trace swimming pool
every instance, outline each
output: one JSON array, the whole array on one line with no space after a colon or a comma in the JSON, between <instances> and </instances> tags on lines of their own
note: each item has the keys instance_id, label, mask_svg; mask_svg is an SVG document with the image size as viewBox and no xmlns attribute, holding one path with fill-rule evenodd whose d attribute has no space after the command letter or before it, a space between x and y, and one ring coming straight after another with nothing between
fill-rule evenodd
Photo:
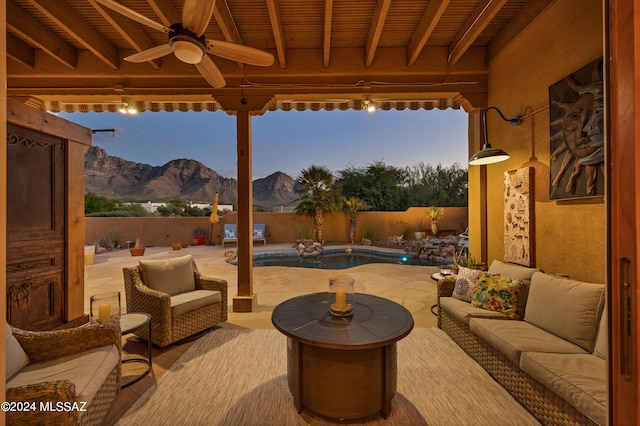
<instances>
[{"instance_id":1,"label":"swimming pool","mask_svg":"<svg viewBox=\"0 0 640 426\"><path fill-rule=\"evenodd\" d=\"M434 264L417 258L410 258L404 251L372 247L325 247L321 255L298 256L296 249L282 249L258 251L254 252L254 267L267 266L282 266L337 270L367 264L378 263L435 266L443 264L441 263ZM229 261L234 264L237 262Z\"/></svg>"}]
</instances>

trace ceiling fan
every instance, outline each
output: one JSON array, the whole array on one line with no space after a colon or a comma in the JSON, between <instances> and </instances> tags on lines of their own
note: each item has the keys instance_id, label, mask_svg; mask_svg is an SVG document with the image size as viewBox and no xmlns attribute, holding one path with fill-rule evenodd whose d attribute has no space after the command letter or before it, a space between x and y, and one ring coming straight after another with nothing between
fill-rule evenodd
<instances>
[{"instance_id":1,"label":"ceiling fan","mask_svg":"<svg viewBox=\"0 0 640 426\"><path fill-rule=\"evenodd\" d=\"M149 61L174 53L179 60L188 64L193 64L212 87L217 88L224 87L226 82L220 70L206 52L230 60L258 66L269 66L273 64L275 58L270 53L243 45L216 40L208 40L203 35L208 25L214 10L215 0L185 0L182 11L182 22L173 24L167 27L150 19L145 16L122 5L113 0L94 0L98 3L139 23L168 34L169 38L168 43L148 49L124 58L127 61L137 63Z\"/></svg>"}]
</instances>

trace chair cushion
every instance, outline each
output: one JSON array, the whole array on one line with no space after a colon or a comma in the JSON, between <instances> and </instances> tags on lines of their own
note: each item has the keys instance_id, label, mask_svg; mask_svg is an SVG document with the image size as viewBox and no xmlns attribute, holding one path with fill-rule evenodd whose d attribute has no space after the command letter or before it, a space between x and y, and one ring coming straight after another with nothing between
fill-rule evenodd
<instances>
[{"instance_id":1,"label":"chair cushion","mask_svg":"<svg viewBox=\"0 0 640 426\"><path fill-rule=\"evenodd\" d=\"M521 353L534 351L558 353L588 353L578 346L524 321L515 320L497 321L493 319L475 318L470 318L469 323L471 331L486 341L509 358L517 365L519 365Z\"/></svg>"},{"instance_id":2,"label":"chair cushion","mask_svg":"<svg viewBox=\"0 0 640 426\"><path fill-rule=\"evenodd\" d=\"M452 295L451 296L457 299L469 302L471 301L475 288L477 280L482 273L480 270L463 267L459 267Z\"/></svg>"},{"instance_id":3,"label":"chair cushion","mask_svg":"<svg viewBox=\"0 0 640 426\"><path fill-rule=\"evenodd\" d=\"M143 282L150 288L173 295L195 290L195 281L193 269L193 260L190 254L185 256L162 260L150 260L140 261L140 267Z\"/></svg>"},{"instance_id":4,"label":"chair cushion","mask_svg":"<svg viewBox=\"0 0 640 426\"><path fill-rule=\"evenodd\" d=\"M12 329L5 320L6 326L5 342L6 362L6 377L10 378L24 367L30 363L29 358L18 341L12 333Z\"/></svg>"},{"instance_id":5,"label":"chair cushion","mask_svg":"<svg viewBox=\"0 0 640 426\"><path fill-rule=\"evenodd\" d=\"M586 283L567 279L554 277L540 272L533 273L525 314L524 320L580 346L589 352L593 351L601 313L604 306L605 286L601 284Z\"/></svg>"},{"instance_id":6,"label":"chair cushion","mask_svg":"<svg viewBox=\"0 0 640 426\"><path fill-rule=\"evenodd\" d=\"M521 369L575 407L598 424L605 425L607 414L607 394L606 361L596 356L589 354L561 354L530 352L524 352L521 358Z\"/></svg>"},{"instance_id":7,"label":"chair cushion","mask_svg":"<svg viewBox=\"0 0 640 426\"><path fill-rule=\"evenodd\" d=\"M229 227L226 225L225 224L224 231L224 239L236 239L235 231L235 227Z\"/></svg>"},{"instance_id":8,"label":"chair cushion","mask_svg":"<svg viewBox=\"0 0 640 426\"><path fill-rule=\"evenodd\" d=\"M509 320L507 316L500 312L480 308L472 306L470 303L451 297L442 297L440 300L440 305L442 309L446 311L458 321L462 322L468 325L469 323L469 319L473 317Z\"/></svg>"},{"instance_id":9,"label":"chair cushion","mask_svg":"<svg viewBox=\"0 0 640 426\"><path fill-rule=\"evenodd\" d=\"M120 362L120 353L115 345L109 345L70 355L44 362L32 363L24 368L6 383L6 388L13 388L22 386L66 379L75 384L76 401L90 402L116 365Z\"/></svg>"},{"instance_id":10,"label":"chair cushion","mask_svg":"<svg viewBox=\"0 0 640 426\"><path fill-rule=\"evenodd\" d=\"M485 309L501 312L511 318L515 318L518 304L518 298L522 282L516 279L485 273L478 280L476 284L471 302L473 306Z\"/></svg>"},{"instance_id":11,"label":"chair cushion","mask_svg":"<svg viewBox=\"0 0 640 426\"><path fill-rule=\"evenodd\" d=\"M221 291L201 290L196 290L194 291L178 294L171 297L171 314L173 318L195 310L205 306L217 303L221 303Z\"/></svg>"}]
</instances>

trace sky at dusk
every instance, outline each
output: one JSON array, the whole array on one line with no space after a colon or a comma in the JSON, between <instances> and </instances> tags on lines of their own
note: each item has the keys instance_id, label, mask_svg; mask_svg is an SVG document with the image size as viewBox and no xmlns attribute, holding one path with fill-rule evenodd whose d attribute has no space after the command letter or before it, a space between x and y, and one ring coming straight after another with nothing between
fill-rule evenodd
<instances>
[{"instance_id":1,"label":"sky at dusk","mask_svg":"<svg viewBox=\"0 0 640 426\"><path fill-rule=\"evenodd\" d=\"M302 169L314 164L327 167L334 172L353 166L362 167L377 161L397 167L412 166L420 162L448 167L456 163L466 168L469 155L467 151L467 115L462 109L424 111L394 110L369 113L365 111L276 111L252 118L253 153L253 179L263 178L277 171L283 172L296 179ZM236 117L221 111L205 112L146 112L133 115L106 112L98 113L58 113L61 117L93 129L115 129L115 137L109 132L94 134L93 144L102 148L110 155L136 162L160 166L172 160L183 158L197 160L224 177L236 178Z\"/></svg>"}]
</instances>

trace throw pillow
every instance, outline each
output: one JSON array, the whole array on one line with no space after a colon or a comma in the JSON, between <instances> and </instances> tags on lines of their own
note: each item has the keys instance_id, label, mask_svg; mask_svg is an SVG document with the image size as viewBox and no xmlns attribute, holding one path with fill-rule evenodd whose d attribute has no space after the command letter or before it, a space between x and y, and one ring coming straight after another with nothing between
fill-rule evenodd
<instances>
[{"instance_id":1,"label":"throw pillow","mask_svg":"<svg viewBox=\"0 0 640 426\"><path fill-rule=\"evenodd\" d=\"M232 230L224 230L225 238L230 239L236 238L235 237L235 232Z\"/></svg>"},{"instance_id":2,"label":"throw pillow","mask_svg":"<svg viewBox=\"0 0 640 426\"><path fill-rule=\"evenodd\" d=\"M18 341L12 333L12 329L5 320L6 326L5 338L6 360L6 377L7 379L13 376L30 362L28 357Z\"/></svg>"},{"instance_id":3,"label":"throw pillow","mask_svg":"<svg viewBox=\"0 0 640 426\"><path fill-rule=\"evenodd\" d=\"M460 267L458 272L457 277L453 291L452 297L464 301L471 302L476 285L476 281L482 272L478 270L464 267Z\"/></svg>"},{"instance_id":4,"label":"throw pillow","mask_svg":"<svg viewBox=\"0 0 640 426\"><path fill-rule=\"evenodd\" d=\"M501 312L512 319L515 318L518 302L518 298L522 282L514 279L497 275L492 275L488 273L484 273L477 281L471 304L474 306L489 310Z\"/></svg>"},{"instance_id":5,"label":"throw pillow","mask_svg":"<svg viewBox=\"0 0 640 426\"><path fill-rule=\"evenodd\" d=\"M254 238L262 238L263 234L261 229L255 229L253 235Z\"/></svg>"},{"instance_id":6,"label":"throw pillow","mask_svg":"<svg viewBox=\"0 0 640 426\"><path fill-rule=\"evenodd\" d=\"M195 290L195 281L192 264L193 260L191 255L187 255L181 257L163 260L152 260L140 261L140 267L144 283L150 288L173 295Z\"/></svg>"}]
</instances>

